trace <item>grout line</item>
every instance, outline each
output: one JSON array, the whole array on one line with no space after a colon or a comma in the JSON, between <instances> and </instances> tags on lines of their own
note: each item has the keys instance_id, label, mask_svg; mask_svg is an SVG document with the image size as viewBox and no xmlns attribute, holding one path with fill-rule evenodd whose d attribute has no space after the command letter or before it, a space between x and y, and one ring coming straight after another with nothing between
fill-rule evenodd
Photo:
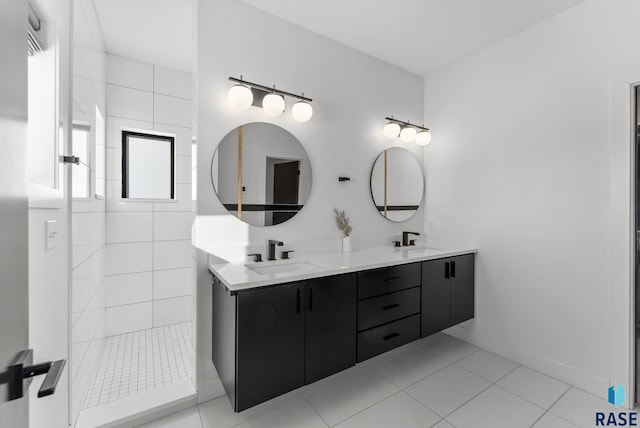
<instances>
[{"instance_id":1,"label":"grout line","mask_svg":"<svg viewBox=\"0 0 640 428\"><path fill-rule=\"evenodd\" d=\"M548 409L544 410L546 411L530 426L532 427L543 417L548 413L551 413L552 415L557 417L575 426L576 425L572 423L574 422L569 421L562 417L550 412L551 408L571 389L571 385L563 394L550 405Z\"/></svg>"}]
</instances>

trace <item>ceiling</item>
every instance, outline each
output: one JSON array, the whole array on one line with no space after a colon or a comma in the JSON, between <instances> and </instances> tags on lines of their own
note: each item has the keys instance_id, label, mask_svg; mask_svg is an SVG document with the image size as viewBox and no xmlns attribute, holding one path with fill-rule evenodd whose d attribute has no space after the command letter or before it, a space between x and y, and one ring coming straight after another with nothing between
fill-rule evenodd
<instances>
[{"instance_id":1,"label":"ceiling","mask_svg":"<svg viewBox=\"0 0 640 428\"><path fill-rule=\"evenodd\" d=\"M585 0L396 0L392 1L352 0L241 0L246 3L346 45L420 75L426 75L435 70L484 49L493 44L580 3Z\"/></svg>"},{"instance_id":2,"label":"ceiling","mask_svg":"<svg viewBox=\"0 0 640 428\"><path fill-rule=\"evenodd\" d=\"M193 0L94 0L96 11L101 29L106 51L112 54L128 57L184 71L192 71L192 32Z\"/></svg>"},{"instance_id":3,"label":"ceiling","mask_svg":"<svg viewBox=\"0 0 640 428\"><path fill-rule=\"evenodd\" d=\"M577 4L585 0L397 0L391 1L353 0L242 0L243 2L346 45L420 75L424 75L479 51ZM107 52L186 71L192 71L192 32L193 0L94 0Z\"/></svg>"}]
</instances>

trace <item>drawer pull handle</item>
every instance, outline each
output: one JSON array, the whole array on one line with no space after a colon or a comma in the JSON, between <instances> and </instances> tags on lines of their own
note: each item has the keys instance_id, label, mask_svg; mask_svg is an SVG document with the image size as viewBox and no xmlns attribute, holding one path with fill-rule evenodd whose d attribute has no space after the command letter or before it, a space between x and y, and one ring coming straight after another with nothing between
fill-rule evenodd
<instances>
[{"instance_id":1,"label":"drawer pull handle","mask_svg":"<svg viewBox=\"0 0 640 428\"><path fill-rule=\"evenodd\" d=\"M400 279L398 278L400 277L396 276L394 277L386 278L383 280L387 283Z\"/></svg>"},{"instance_id":2,"label":"drawer pull handle","mask_svg":"<svg viewBox=\"0 0 640 428\"><path fill-rule=\"evenodd\" d=\"M393 333L388 335L387 335L383 337L383 340L387 341L401 335L398 333Z\"/></svg>"},{"instance_id":3,"label":"drawer pull handle","mask_svg":"<svg viewBox=\"0 0 640 428\"><path fill-rule=\"evenodd\" d=\"M390 305L384 306L382 309L385 311L401 306L398 304L392 304Z\"/></svg>"}]
</instances>

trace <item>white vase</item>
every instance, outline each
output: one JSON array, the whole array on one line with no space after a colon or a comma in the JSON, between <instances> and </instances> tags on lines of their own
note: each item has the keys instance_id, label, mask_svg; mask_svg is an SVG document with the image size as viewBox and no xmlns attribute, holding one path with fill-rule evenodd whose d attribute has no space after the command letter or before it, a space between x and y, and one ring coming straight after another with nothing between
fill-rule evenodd
<instances>
[{"instance_id":1,"label":"white vase","mask_svg":"<svg viewBox=\"0 0 640 428\"><path fill-rule=\"evenodd\" d=\"M348 236L342 238L342 251L345 252L350 252L352 251L352 247L351 238Z\"/></svg>"}]
</instances>

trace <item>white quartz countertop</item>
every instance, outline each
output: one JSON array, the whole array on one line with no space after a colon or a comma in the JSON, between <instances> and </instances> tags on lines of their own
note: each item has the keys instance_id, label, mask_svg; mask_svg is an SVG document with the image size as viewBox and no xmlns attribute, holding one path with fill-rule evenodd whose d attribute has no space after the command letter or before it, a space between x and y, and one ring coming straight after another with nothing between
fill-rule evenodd
<instances>
[{"instance_id":1,"label":"white quartz countertop","mask_svg":"<svg viewBox=\"0 0 640 428\"><path fill-rule=\"evenodd\" d=\"M210 263L209 268L231 292L236 292L276 284L379 268L478 252L476 248L458 248L430 247L426 244L410 247L379 247L347 252L309 254L287 260L266 261L258 263L249 262L235 263Z\"/></svg>"}]
</instances>

